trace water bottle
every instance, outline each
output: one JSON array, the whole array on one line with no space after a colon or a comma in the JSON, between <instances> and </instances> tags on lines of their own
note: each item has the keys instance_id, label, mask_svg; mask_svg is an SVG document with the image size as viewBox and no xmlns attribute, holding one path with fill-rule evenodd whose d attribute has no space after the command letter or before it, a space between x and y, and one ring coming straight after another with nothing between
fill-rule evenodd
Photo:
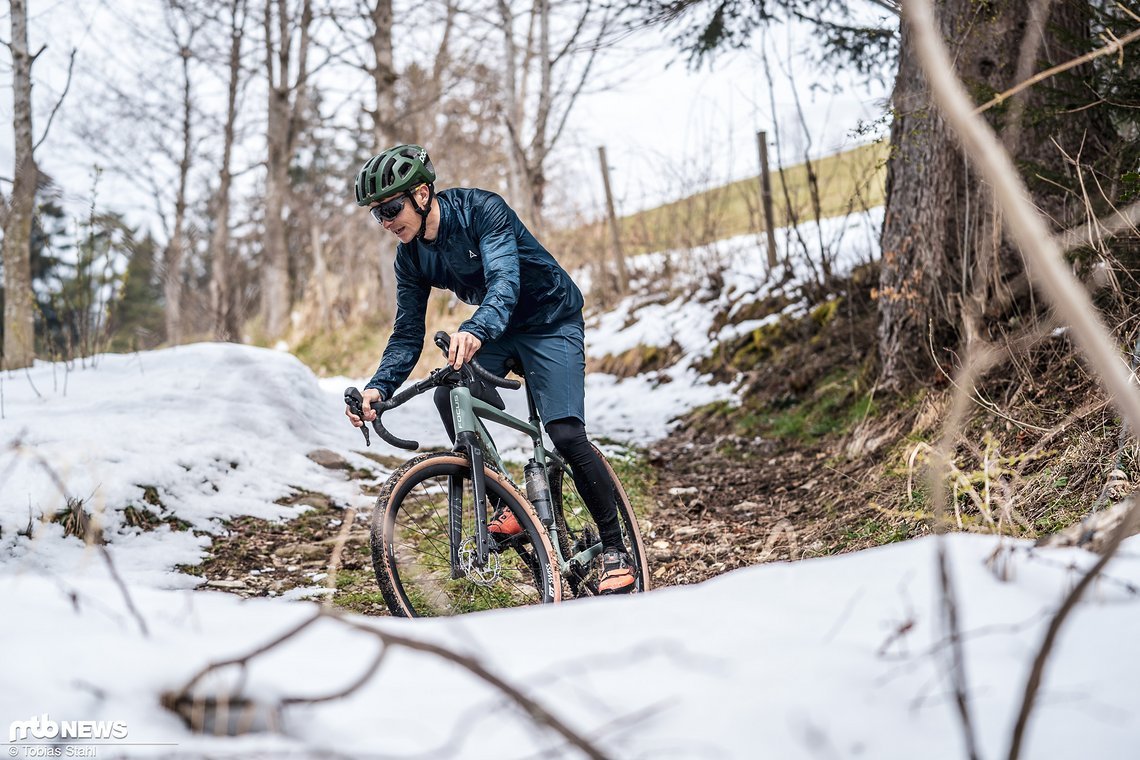
<instances>
[{"instance_id":1,"label":"water bottle","mask_svg":"<svg viewBox=\"0 0 1140 760\"><path fill-rule=\"evenodd\" d=\"M534 507L542 524L548 527L553 524L553 516L549 488L545 468L532 458L524 468L524 474L525 486L528 500Z\"/></svg>"}]
</instances>

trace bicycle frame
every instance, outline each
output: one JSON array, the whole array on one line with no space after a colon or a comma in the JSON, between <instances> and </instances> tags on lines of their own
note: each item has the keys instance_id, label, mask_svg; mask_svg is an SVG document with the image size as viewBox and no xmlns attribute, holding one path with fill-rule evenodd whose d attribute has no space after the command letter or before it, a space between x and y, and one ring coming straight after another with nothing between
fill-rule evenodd
<instances>
[{"instance_id":1,"label":"bicycle frame","mask_svg":"<svg viewBox=\"0 0 1140 760\"><path fill-rule=\"evenodd\" d=\"M505 465L482 420L487 419L528 435L532 439L534 459L546 469L549 459L572 478L572 473L567 464L557 453L547 450L543 444L540 419L530 392L526 390L529 412L528 423L473 396L467 387L457 386L450 389L450 408L456 433L455 450L466 450L471 464L475 504L476 538L476 565L482 567L487 561L490 552L487 524L486 493L483 470L486 456L501 472L506 473ZM451 573L453 580L463 576L458 554L462 539L462 484L455 482L457 478L449 478L448 518ZM601 545L588 547L572 557L563 557L558 538L557 523L546 527L551 537L551 543L561 570L564 574L574 562L586 567L601 550Z\"/></svg>"}]
</instances>

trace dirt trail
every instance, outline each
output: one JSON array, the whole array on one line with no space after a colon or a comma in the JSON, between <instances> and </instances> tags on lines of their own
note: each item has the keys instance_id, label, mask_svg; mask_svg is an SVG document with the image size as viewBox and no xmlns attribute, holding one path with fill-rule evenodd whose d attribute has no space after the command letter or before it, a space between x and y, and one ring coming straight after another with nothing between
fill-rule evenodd
<instances>
[{"instance_id":1,"label":"dirt trail","mask_svg":"<svg viewBox=\"0 0 1140 760\"><path fill-rule=\"evenodd\" d=\"M709 438L691 434L676 435L650 450L648 457L659 473L653 495L657 505L650 517L650 551L657 585L674 585L700 582L721 573L762 562L819 556L876 544L878 536L866 526L875 522L876 510L869 505L867 489L862 484L871 462L836 464L832 447L818 445L800 448L773 441L731 439L723 435Z\"/></svg>"},{"instance_id":2,"label":"dirt trail","mask_svg":"<svg viewBox=\"0 0 1140 760\"><path fill-rule=\"evenodd\" d=\"M893 540L883 532L865 482L876 482L874 457L845 458L847 435L797 437L741 438L738 423L743 415L763 415L770 405L811 403L813 390L836 367L857 368L874 330L865 329L872 310L864 287L850 303L833 301L825 312L742 338L740 346L726 346L723 368L708 367L722 382L741 374L733 362L753 362L745 377L751 406L690 417L686 426L641 454L652 474L643 521L655 585L674 585L700 582L721 573L761 562L819 556ZM246 519L231 522L229 535L215 541L211 559L196 571L229 590L248 595L281 594L322 583L332 545L342 525L342 510L316 495L299 495L293 500L317 507L286 525ZM358 611L376 613L384 607L371 573L367 529L370 513L357 514L337 580L338 602ZM824 385L844 389L835 405L859 400L849 388L857 384L848 377Z\"/></svg>"},{"instance_id":3,"label":"dirt trail","mask_svg":"<svg viewBox=\"0 0 1140 760\"><path fill-rule=\"evenodd\" d=\"M824 449L805 452L788 450L768 441L749 446L747 455L727 456L719 450L726 440L710 441L681 434L644 453L657 478L650 492L652 506L643 521L655 586L691 584L737 568L762 562L829 553L845 546L842 526L848 522L815 506L822 495L844 489L845 474L823 465ZM226 534L215 538L207 562L184 570L207 578L207 588L248 596L317 595L312 589L324 585L334 543L344 527L347 510L320 494L300 493L282 502L309 508L288 522L275 523L253 518L231 520ZM372 574L368 540L369 509L355 513L335 585L339 604L367 614L387 614ZM360 479L367 491L376 491L370 480Z\"/></svg>"}]
</instances>

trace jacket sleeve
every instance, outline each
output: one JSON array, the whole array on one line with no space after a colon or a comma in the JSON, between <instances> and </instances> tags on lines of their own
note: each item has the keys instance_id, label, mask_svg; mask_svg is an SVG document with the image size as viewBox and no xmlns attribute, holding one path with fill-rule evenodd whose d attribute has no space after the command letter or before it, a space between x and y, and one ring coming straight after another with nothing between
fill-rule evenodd
<instances>
[{"instance_id":1,"label":"jacket sleeve","mask_svg":"<svg viewBox=\"0 0 1140 760\"><path fill-rule=\"evenodd\" d=\"M426 307L432 286L425 280L412 263L411 258L401 247L395 259L395 268L397 288L397 312L392 333L382 356L378 369L365 388L376 388L380 392L382 399L388 399L404 382L415 366L422 351L424 342Z\"/></svg>"},{"instance_id":2,"label":"jacket sleeve","mask_svg":"<svg viewBox=\"0 0 1140 760\"><path fill-rule=\"evenodd\" d=\"M489 192L472 218L472 229L478 240L486 286L486 295L472 317L459 326L459 330L472 334L485 343L502 335L518 300L520 285L520 261L513 221L513 212L500 196Z\"/></svg>"}]
</instances>

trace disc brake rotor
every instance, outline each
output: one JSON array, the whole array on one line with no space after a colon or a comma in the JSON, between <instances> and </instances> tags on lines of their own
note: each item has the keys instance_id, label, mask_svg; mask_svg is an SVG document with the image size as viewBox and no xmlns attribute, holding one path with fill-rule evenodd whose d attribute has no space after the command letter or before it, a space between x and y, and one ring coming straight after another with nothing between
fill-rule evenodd
<instances>
[{"instance_id":1,"label":"disc brake rotor","mask_svg":"<svg viewBox=\"0 0 1140 760\"><path fill-rule=\"evenodd\" d=\"M496 583L501 576L501 562L500 555L496 553L490 553L484 567L480 568L475 565L476 551L476 542L473 536L467 538L461 545L459 549L459 562L466 578L473 583L485 587L489 587Z\"/></svg>"}]
</instances>

